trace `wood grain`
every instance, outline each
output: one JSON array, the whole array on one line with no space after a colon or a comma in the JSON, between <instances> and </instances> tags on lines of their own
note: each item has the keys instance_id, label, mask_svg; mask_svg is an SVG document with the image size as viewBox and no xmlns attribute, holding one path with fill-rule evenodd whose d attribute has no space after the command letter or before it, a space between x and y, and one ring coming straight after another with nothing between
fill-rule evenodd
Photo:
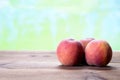
<instances>
[{"instance_id":1,"label":"wood grain","mask_svg":"<svg viewBox=\"0 0 120 80\"><path fill-rule=\"evenodd\" d=\"M0 51L0 80L119 80L120 76L120 52L118 51L114 51L112 61L107 65L109 66L104 67L100 67L82 66L77 66L73 67L67 66L62 66L57 59L55 52L43 51Z\"/></svg>"}]
</instances>

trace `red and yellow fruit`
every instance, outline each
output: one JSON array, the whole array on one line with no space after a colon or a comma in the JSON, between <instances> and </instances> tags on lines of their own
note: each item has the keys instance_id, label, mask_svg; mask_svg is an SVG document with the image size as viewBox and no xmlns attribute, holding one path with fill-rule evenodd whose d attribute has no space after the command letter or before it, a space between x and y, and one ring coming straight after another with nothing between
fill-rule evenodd
<instances>
[{"instance_id":1,"label":"red and yellow fruit","mask_svg":"<svg viewBox=\"0 0 120 80\"><path fill-rule=\"evenodd\" d=\"M81 39L80 42L81 43L84 50L84 56L85 54L85 49L88 43L92 41L93 40L95 39L93 38L84 38L86 39ZM84 59L83 64L87 64L86 61L85 56Z\"/></svg>"},{"instance_id":2,"label":"red and yellow fruit","mask_svg":"<svg viewBox=\"0 0 120 80\"><path fill-rule=\"evenodd\" d=\"M82 64L84 57L84 53L83 48L80 42L73 39L64 39L66 40L62 40L57 47L57 54L58 60L63 64L61 65L65 65L72 66Z\"/></svg>"},{"instance_id":3,"label":"red and yellow fruit","mask_svg":"<svg viewBox=\"0 0 120 80\"><path fill-rule=\"evenodd\" d=\"M106 66L110 61L112 57L112 51L111 47L108 42L107 42L103 40L92 40L92 41L88 43L85 49L85 57L88 65L101 66Z\"/></svg>"},{"instance_id":4,"label":"red and yellow fruit","mask_svg":"<svg viewBox=\"0 0 120 80\"><path fill-rule=\"evenodd\" d=\"M94 38L87 38L85 39L81 39L80 42L82 45L84 49L84 51L87 45L90 41L94 40Z\"/></svg>"}]
</instances>

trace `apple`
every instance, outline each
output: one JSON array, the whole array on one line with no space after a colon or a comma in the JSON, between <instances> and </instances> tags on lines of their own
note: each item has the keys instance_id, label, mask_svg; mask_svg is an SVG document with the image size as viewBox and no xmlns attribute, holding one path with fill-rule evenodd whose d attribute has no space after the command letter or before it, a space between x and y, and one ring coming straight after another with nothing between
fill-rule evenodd
<instances>
[{"instance_id":1,"label":"apple","mask_svg":"<svg viewBox=\"0 0 120 80\"><path fill-rule=\"evenodd\" d=\"M93 41L89 42L85 49L85 57L88 65L99 66L105 66L111 61L112 55L112 49L108 42L104 40L91 40Z\"/></svg>"},{"instance_id":2,"label":"apple","mask_svg":"<svg viewBox=\"0 0 120 80\"><path fill-rule=\"evenodd\" d=\"M71 66L78 65L82 64L84 57L85 57L84 54L83 48L80 42L75 40L76 39L65 39L63 40L59 43L57 47L57 51L56 51L58 59L62 64L63 65Z\"/></svg>"}]
</instances>

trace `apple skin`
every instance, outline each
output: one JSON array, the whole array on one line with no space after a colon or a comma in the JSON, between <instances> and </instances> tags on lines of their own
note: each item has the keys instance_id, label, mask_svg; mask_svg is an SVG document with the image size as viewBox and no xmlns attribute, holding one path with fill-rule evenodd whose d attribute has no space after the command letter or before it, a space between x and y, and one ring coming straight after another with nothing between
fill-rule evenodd
<instances>
[{"instance_id":1,"label":"apple skin","mask_svg":"<svg viewBox=\"0 0 120 80\"><path fill-rule=\"evenodd\" d=\"M87 45L90 41L95 40L94 38L84 38L86 39L81 39L80 42L82 44L84 51Z\"/></svg>"},{"instance_id":2,"label":"apple skin","mask_svg":"<svg viewBox=\"0 0 120 80\"><path fill-rule=\"evenodd\" d=\"M85 56L84 53L83 48L80 42L73 39L64 39L66 40L62 40L57 47L57 54L58 60L63 64L61 65L72 66L83 64L82 63Z\"/></svg>"},{"instance_id":3,"label":"apple skin","mask_svg":"<svg viewBox=\"0 0 120 80\"><path fill-rule=\"evenodd\" d=\"M108 42L103 40L91 40L93 41L89 42L85 49L85 57L88 65L99 66L105 66L111 61L112 57L112 49Z\"/></svg>"}]
</instances>

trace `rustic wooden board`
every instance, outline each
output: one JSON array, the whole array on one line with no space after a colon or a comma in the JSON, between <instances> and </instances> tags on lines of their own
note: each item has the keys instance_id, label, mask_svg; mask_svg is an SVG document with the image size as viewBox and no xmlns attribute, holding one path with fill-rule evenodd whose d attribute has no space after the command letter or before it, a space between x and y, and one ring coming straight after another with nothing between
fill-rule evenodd
<instances>
[{"instance_id":1,"label":"rustic wooden board","mask_svg":"<svg viewBox=\"0 0 120 80\"><path fill-rule=\"evenodd\" d=\"M120 52L114 51L113 56L111 63L109 63L107 67L100 67L82 66L70 67L66 66L62 66L57 59L55 52L33 51L0 51L0 80L119 80L120 76Z\"/></svg>"}]
</instances>

